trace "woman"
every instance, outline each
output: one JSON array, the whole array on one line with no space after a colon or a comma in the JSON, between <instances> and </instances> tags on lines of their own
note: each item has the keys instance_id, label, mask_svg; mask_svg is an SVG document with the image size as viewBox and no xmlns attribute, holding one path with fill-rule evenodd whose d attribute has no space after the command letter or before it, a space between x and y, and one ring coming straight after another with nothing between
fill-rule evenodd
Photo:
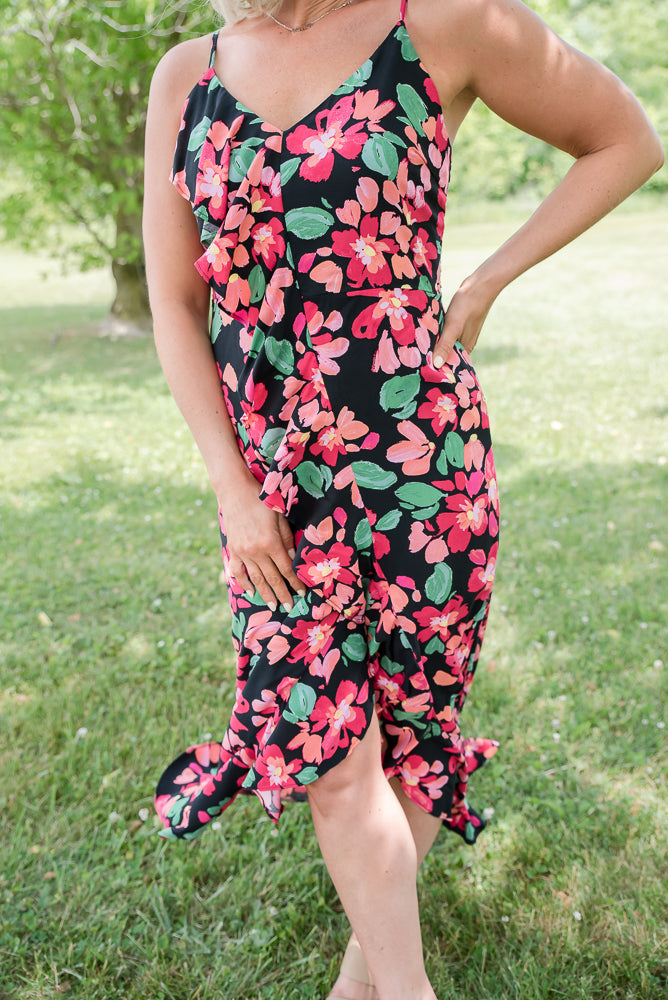
<instances>
[{"instance_id":1,"label":"woman","mask_svg":"<svg viewBox=\"0 0 668 1000\"><path fill-rule=\"evenodd\" d=\"M435 997L423 965L416 887L416 871L443 823L472 843L484 824L465 799L467 776L497 750L490 739L461 739L458 719L480 652L493 580L498 530L496 482L485 405L469 357L494 299L514 278L576 237L645 181L663 162L661 146L638 103L610 72L565 44L518 0L217 0L227 25L216 35L179 44L160 62L152 84L147 128L145 242L157 347L167 380L202 452L218 503L238 665L237 699L224 741L191 748L166 769L155 800L168 836L193 837L241 791L255 792L275 821L286 797L307 794L323 856L354 931L332 999L424 1000ZM445 310L439 296L439 262L452 140L476 97L514 125L574 155L575 165L529 221L463 283Z\"/></svg>"}]
</instances>

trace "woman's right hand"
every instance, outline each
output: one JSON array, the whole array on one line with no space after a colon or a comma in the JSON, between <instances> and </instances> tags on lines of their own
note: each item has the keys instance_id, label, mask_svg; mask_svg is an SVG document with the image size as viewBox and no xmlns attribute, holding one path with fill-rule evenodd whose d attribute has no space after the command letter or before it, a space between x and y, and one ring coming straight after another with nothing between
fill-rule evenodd
<instances>
[{"instance_id":1,"label":"woman's right hand","mask_svg":"<svg viewBox=\"0 0 668 1000\"><path fill-rule=\"evenodd\" d=\"M245 474L226 486L224 491L217 491L219 506L223 520L229 558L227 565L228 574L251 596L255 588L273 613L279 603L288 611L293 607L293 599L289 586L301 596L306 594L305 586L292 569L292 560L295 554L293 533L287 520L283 515L266 506L259 497L260 487L252 474Z\"/></svg>"}]
</instances>

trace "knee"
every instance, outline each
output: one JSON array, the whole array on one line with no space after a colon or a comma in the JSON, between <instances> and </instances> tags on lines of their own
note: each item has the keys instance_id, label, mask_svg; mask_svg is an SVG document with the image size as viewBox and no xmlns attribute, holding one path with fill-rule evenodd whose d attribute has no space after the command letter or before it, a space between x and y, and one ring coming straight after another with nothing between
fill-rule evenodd
<instances>
[{"instance_id":1,"label":"knee","mask_svg":"<svg viewBox=\"0 0 668 1000\"><path fill-rule=\"evenodd\" d=\"M380 782L386 781L382 768L380 749L380 743L372 723L364 738L348 755L345 759L308 786L307 791L311 806L321 813L328 813L332 810L345 810L348 814L351 810L367 807L375 786Z\"/></svg>"}]
</instances>

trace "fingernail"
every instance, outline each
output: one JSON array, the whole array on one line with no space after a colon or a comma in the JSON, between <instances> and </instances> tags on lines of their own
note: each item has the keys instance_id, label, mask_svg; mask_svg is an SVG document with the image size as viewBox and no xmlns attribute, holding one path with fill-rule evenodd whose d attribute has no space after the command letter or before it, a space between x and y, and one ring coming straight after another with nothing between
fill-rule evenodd
<instances>
[{"instance_id":1,"label":"fingernail","mask_svg":"<svg viewBox=\"0 0 668 1000\"><path fill-rule=\"evenodd\" d=\"M433 358L433 366L438 369L444 364L444 359L439 355L435 355Z\"/></svg>"},{"instance_id":2,"label":"fingernail","mask_svg":"<svg viewBox=\"0 0 668 1000\"><path fill-rule=\"evenodd\" d=\"M254 590L250 589L248 589L244 592L248 595L246 596L252 597L254 594Z\"/></svg>"},{"instance_id":3,"label":"fingernail","mask_svg":"<svg viewBox=\"0 0 668 1000\"><path fill-rule=\"evenodd\" d=\"M297 591L297 594L301 597L305 597L306 595L306 591L305 589L301 589Z\"/></svg>"},{"instance_id":4,"label":"fingernail","mask_svg":"<svg viewBox=\"0 0 668 1000\"><path fill-rule=\"evenodd\" d=\"M281 604L281 608L285 613L289 613L292 609L292 604L288 604L285 603Z\"/></svg>"},{"instance_id":5,"label":"fingernail","mask_svg":"<svg viewBox=\"0 0 668 1000\"><path fill-rule=\"evenodd\" d=\"M295 549L293 548L292 548L288 550L288 554L291 559L293 559L295 557L296 553Z\"/></svg>"},{"instance_id":6,"label":"fingernail","mask_svg":"<svg viewBox=\"0 0 668 1000\"><path fill-rule=\"evenodd\" d=\"M273 602L267 602L268 607L271 611L273 613L276 611L277 605Z\"/></svg>"}]
</instances>

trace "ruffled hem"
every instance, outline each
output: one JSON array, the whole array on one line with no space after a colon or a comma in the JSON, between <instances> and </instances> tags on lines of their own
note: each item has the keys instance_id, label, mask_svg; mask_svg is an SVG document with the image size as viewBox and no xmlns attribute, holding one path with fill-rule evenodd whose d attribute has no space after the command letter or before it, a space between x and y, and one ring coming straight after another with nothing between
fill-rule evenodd
<instances>
[{"instance_id":1,"label":"ruffled hem","mask_svg":"<svg viewBox=\"0 0 668 1000\"><path fill-rule=\"evenodd\" d=\"M271 821L278 823L286 801L306 801L305 787L342 761L342 757L325 761L318 770L311 768L297 780L289 774L258 774L258 767L242 763L232 754L226 754L220 742L210 742L190 747L165 770L156 788L155 809L164 826L158 833L163 839L195 839L206 829L210 822L221 815L239 794L256 794ZM440 802L433 797L433 780L423 784L415 778L410 757L403 761L382 762L387 777L398 777L406 795L425 811L439 817L447 828L461 836L467 844L473 845L486 824L480 815L469 806L466 795L469 776L497 753L498 742L483 738L468 738L449 751L451 781L444 779L452 790L447 811L443 811L444 799L448 803L447 789L440 788ZM279 748L266 747L260 768L266 770L279 765L283 758ZM359 742L354 740L347 749L346 757Z\"/></svg>"}]
</instances>

